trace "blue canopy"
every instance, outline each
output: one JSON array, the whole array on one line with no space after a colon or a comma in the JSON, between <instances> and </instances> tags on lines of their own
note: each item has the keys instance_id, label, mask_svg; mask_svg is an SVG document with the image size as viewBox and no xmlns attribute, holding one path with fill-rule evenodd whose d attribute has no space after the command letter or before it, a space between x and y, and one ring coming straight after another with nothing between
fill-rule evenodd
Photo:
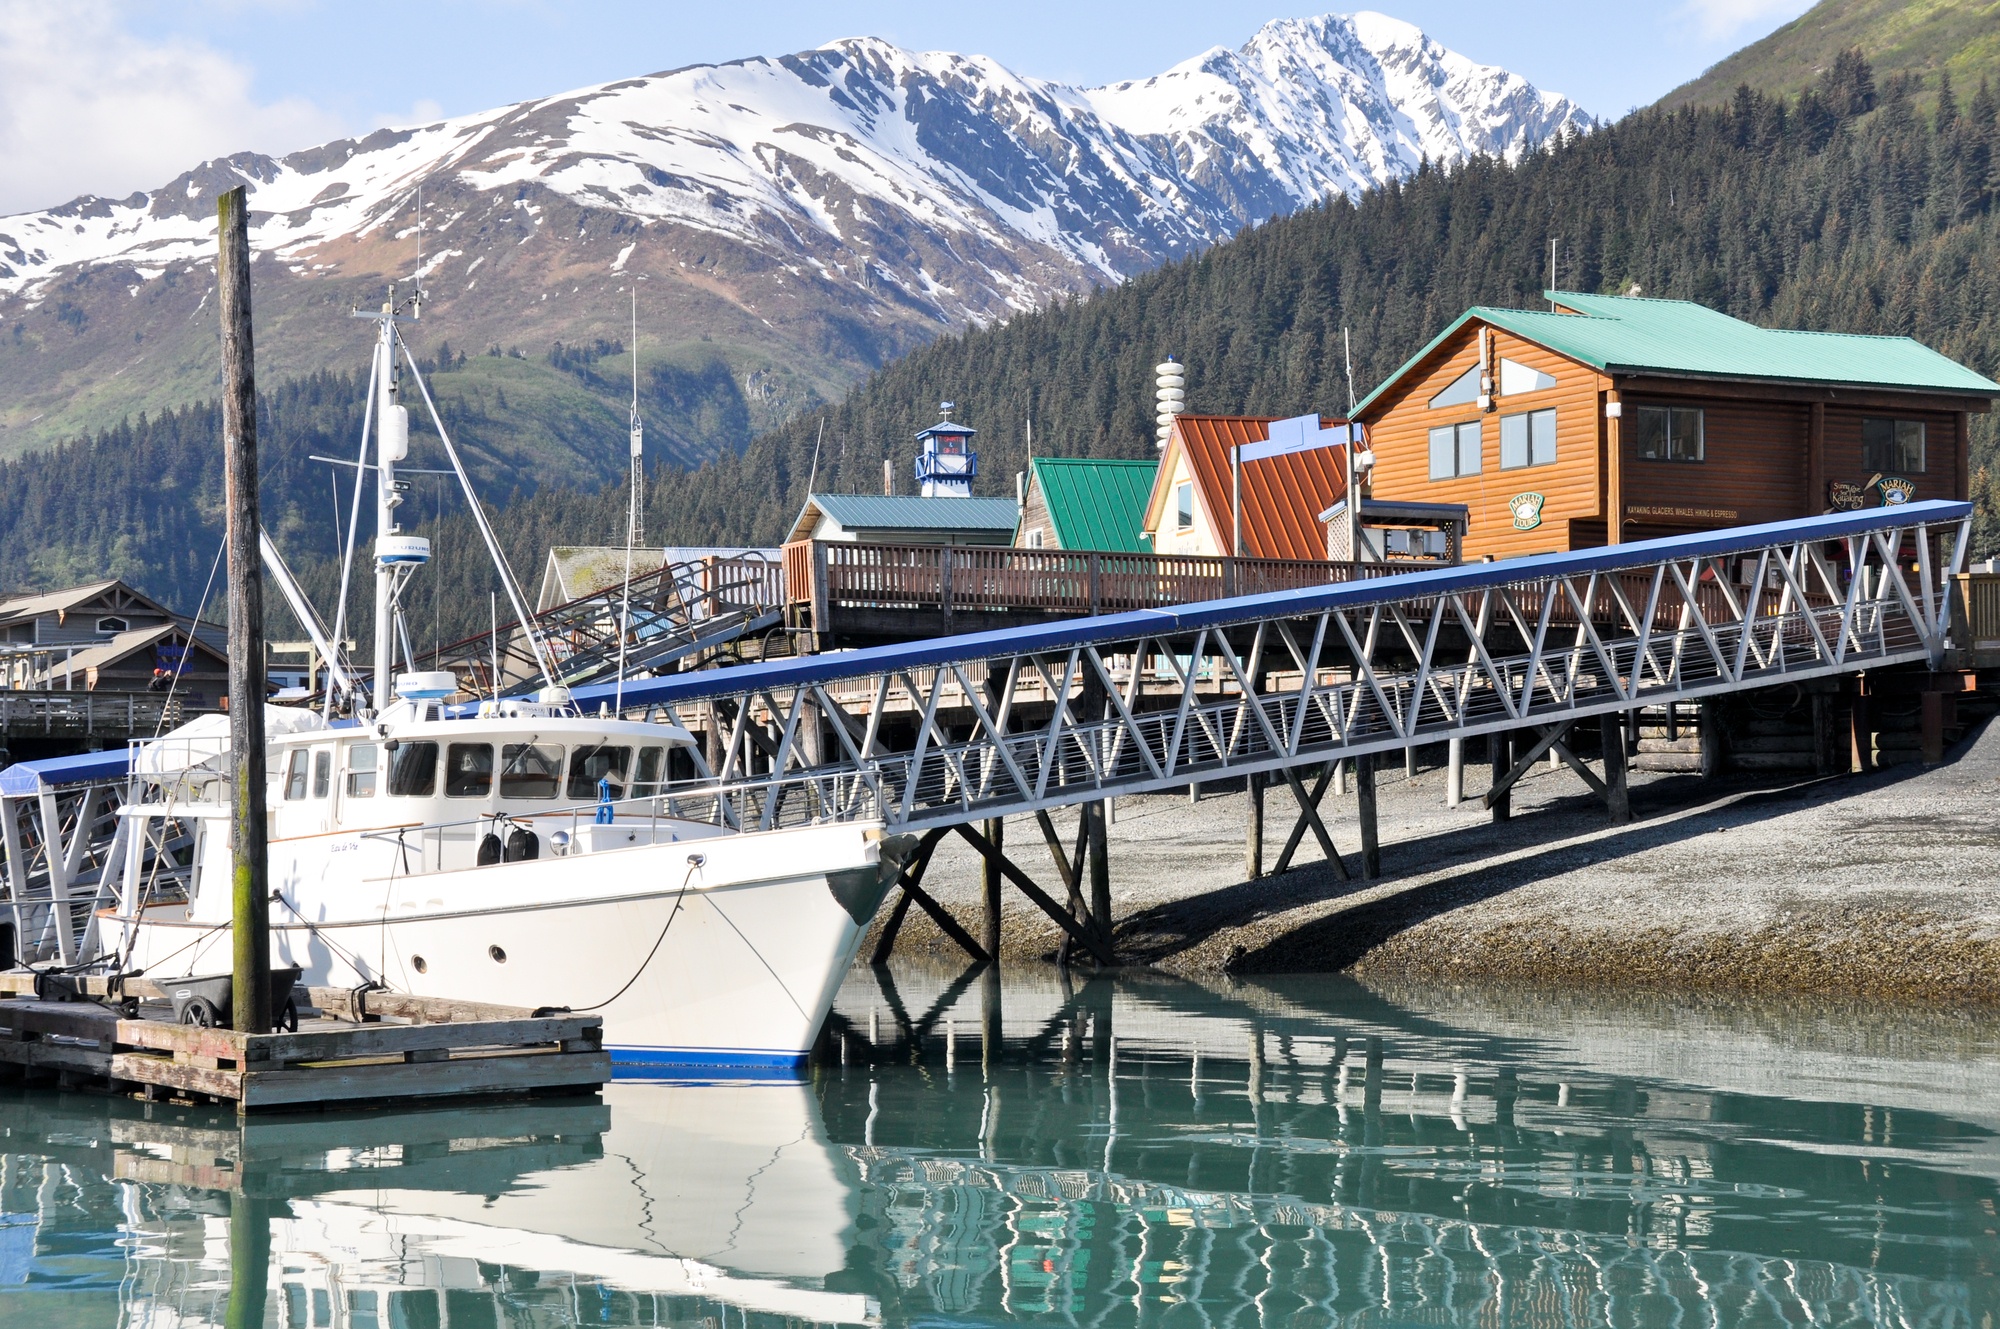
<instances>
[{"instance_id":1,"label":"blue canopy","mask_svg":"<svg viewBox=\"0 0 2000 1329\"><path fill-rule=\"evenodd\" d=\"M66 786L109 783L123 780L129 773L129 756L126 748L15 763L0 772L0 797L19 797L34 796Z\"/></svg>"}]
</instances>

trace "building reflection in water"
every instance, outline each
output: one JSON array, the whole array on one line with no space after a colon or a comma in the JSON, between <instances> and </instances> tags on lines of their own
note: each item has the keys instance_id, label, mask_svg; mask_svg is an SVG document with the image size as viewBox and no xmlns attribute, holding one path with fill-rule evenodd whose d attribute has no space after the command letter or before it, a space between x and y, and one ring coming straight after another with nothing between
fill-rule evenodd
<instances>
[{"instance_id":1,"label":"building reflection in water","mask_svg":"<svg viewBox=\"0 0 2000 1329\"><path fill-rule=\"evenodd\" d=\"M1865 1031L1831 1028L1838 1057L1898 1101L1790 1097L1788 1064L1826 1088L1825 1052L1764 1026L1686 1028L1662 1038L1655 1011L1612 1012L1577 1039L1534 1037L1502 1007L1452 1024L1335 980L1216 992L1157 979L1010 985L994 1055L978 1036L995 1016L974 986L908 972L849 981L820 1094L830 1131L862 1177L862 1229L889 1318L1002 1315L1095 1324L1660 1326L1847 1325L1992 1329L1996 1297L1995 1177L2000 1175L2000 1060L1990 1037L1864 1059ZM1740 1083L1663 1084L1628 1072L1673 1041L1689 1039Z\"/></svg>"},{"instance_id":2,"label":"building reflection in water","mask_svg":"<svg viewBox=\"0 0 2000 1329\"><path fill-rule=\"evenodd\" d=\"M1412 991L1384 994L1333 980L1204 987L1146 975L1067 984L1050 973L948 975L856 972L806 1083L723 1085L619 1082L594 1100L237 1124L232 1116L12 1087L0 1100L0 1325L161 1328L238 1323L356 1329L450 1326L933 1324L1023 1320L1071 1325L1790 1329L1994 1329L2000 1221L2000 1041L1979 1021Z\"/></svg>"}]
</instances>

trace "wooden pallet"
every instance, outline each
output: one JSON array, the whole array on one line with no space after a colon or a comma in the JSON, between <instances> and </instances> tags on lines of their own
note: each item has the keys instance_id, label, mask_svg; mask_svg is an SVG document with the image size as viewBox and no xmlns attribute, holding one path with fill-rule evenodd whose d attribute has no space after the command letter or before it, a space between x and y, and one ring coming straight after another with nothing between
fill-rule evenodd
<instances>
[{"instance_id":1,"label":"wooden pallet","mask_svg":"<svg viewBox=\"0 0 2000 1329\"><path fill-rule=\"evenodd\" d=\"M314 1004L351 1018L306 1020L295 1033L248 1034L125 1016L93 1001L35 1000L31 975L0 974L0 1064L58 1075L63 1081L147 1097L232 1102L240 1113L541 1093L593 1091L611 1077L610 1057L602 1048L602 1020L593 1016L537 1017L527 1010L376 993L352 1002L343 991L311 989ZM150 1001L160 995L150 982L134 980L123 994ZM80 982L87 995L101 995L102 979Z\"/></svg>"}]
</instances>

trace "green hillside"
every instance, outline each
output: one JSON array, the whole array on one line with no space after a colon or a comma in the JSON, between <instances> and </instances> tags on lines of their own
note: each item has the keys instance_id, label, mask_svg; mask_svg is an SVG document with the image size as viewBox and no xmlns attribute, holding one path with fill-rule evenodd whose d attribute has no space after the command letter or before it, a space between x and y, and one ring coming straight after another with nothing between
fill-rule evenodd
<instances>
[{"instance_id":1,"label":"green hillside","mask_svg":"<svg viewBox=\"0 0 2000 1329\"><path fill-rule=\"evenodd\" d=\"M1725 104L1741 84L1763 93L1795 97L1832 69L1841 52L1856 49L1865 52L1879 84L1900 78L1916 80L1934 98L1942 70L1963 96L1984 80L2000 85L2000 0L1823 0L1810 11L1761 40L1739 50L1661 100L1661 108Z\"/></svg>"}]
</instances>

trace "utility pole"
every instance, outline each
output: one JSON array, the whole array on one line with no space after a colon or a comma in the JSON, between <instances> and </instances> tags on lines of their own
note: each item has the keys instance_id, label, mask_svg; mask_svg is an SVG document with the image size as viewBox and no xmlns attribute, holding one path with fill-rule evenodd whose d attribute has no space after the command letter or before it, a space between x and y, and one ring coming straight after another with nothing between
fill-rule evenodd
<instances>
[{"instance_id":1,"label":"utility pole","mask_svg":"<svg viewBox=\"0 0 2000 1329\"><path fill-rule=\"evenodd\" d=\"M222 337L226 533L228 589L229 712L233 786L231 837L233 897L232 1015L237 1031L259 1033L271 1029L265 726L266 663L264 645L256 420L246 188L239 185L218 197L219 254L217 271Z\"/></svg>"}]
</instances>

